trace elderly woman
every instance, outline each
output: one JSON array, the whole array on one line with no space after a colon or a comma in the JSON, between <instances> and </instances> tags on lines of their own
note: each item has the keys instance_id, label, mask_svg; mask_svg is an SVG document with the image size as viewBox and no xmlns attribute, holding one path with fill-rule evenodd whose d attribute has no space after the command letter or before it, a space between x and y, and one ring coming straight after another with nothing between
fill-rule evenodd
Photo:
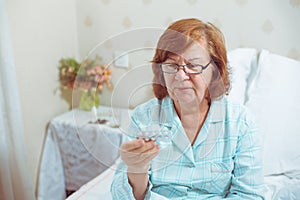
<instances>
[{"instance_id":1,"label":"elderly woman","mask_svg":"<svg viewBox=\"0 0 300 200\"><path fill-rule=\"evenodd\" d=\"M129 135L135 137L122 144L120 151L122 162L115 176L111 189L113 199L131 200L136 199L224 199L263 199L263 183L261 153L258 132L252 116L245 107L229 102L226 96L230 86L228 74L226 51L222 34L219 29L209 23L205 23L197 19L186 19L177 21L168 27L159 40L152 66L154 74L153 88L156 97L137 107L132 113L132 123L128 131ZM161 139L160 135L153 135L153 132L164 135L165 139Z\"/></svg>"}]
</instances>

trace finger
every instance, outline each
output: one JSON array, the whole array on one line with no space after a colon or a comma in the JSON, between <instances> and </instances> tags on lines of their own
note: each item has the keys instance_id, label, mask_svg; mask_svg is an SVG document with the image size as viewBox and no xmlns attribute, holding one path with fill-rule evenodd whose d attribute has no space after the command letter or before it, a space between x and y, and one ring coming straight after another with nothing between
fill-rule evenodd
<instances>
[{"instance_id":1,"label":"finger","mask_svg":"<svg viewBox=\"0 0 300 200\"><path fill-rule=\"evenodd\" d=\"M147 171L148 167L149 168L151 160L159 154L160 147L158 146L160 145L156 145L152 150L146 153L139 154L141 155L139 156L133 157L129 159L125 160L128 162L125 162L128 167L132 173L143 172Z\"/></svg>"},{"instance_id":2,"label":"finger","mask_svg":"<svg viewBox=\"0 0 300 200\"><path fill-rule=\"evenodd\" d=\"M141 153L136 155L136 156L129 158L130 159L132 164L138 164L147 162L151 160L156 156L158 155L159 151L159 147L157 144L156 146L146 152Z\"/></svg>"},{"instance_id":3,"label":"finger","mask_svg":"<svg viewBox=\"0 0 300 200\"><path fill-rule=\"evenodd\" d=\"M145 160L147 158L153 154L155 154L159 152L159 145L155 144L152 148L144 152L136 153L128 152L124 153L123 152L121 156L124 161L125 159L128 163L135 164L139 164Z\"/></svg>"},{"instance_id":4,"label":"finger","mask_svg":"<svg viewBox=\"0 0 300 200\"><path fill-rule=\"evenodd\" d=\"M130 151L125 150L121 150L120 153L121 155L125 160L126 158L131 159L138 159L141 155L141 154L149 152L151 149L155 148L155 145L157 145L153 142L146 142L148 143L143 143L145 144L141 147Z\"/></svg>"},{"instance_id":5,"label":"finger","mask_svg":"<svg viewBox=\"0 0 300 200\"><path fill-rule=\"evenodd\" d=\"M126 142L121 145L121 150L126 151L132 151L141 147L144 145L145 141L141 139L137 139L130 141Z\"/></svg>"},{"instance_id":6,"label":"finger","mask_svg":"<svg viewBox=\"0 0 300 200\"><path fill-rule=\"evenodd\" d=\"M156 156L159 152L160 148L159 149L159 145L155 145L154 147L146 152L140 154L140 159L146 162L148 160L152 160L152 158Z\"/></svg>"},{"instance_id":7,"label":"finger","mask_svg":"<svg viewBox=\"0 0 300 200\"><path fill-rule=\"evenodd\" d=\"M135 150L136 151L139 153L149 152L147 151L151 150L156 147L157 143L156 145L155 141L146 141L144 145L140 148Z\"/></svg>"},{"instance_id":8,"label":"finger","mask_svg":"<svg viewBox=\"0 0 300 200\"><path fill-rule=\"evenodd\" d=\"M148 151L141 153L140 156L142 159L148 159L146 158L150 157L155 154L159 152L159 147L156 143L155 147L154 145L153 148L148 150Z\"/></svg>"},{"instance_id":9,"label":"finger","mask_svg":"<svg viewBox=\"0 0 300 200\"><path fill-rule=\"evenodd\" d=\"M155 141L144 141L144 143L140 148L136 148L132 150L126 152L132 153L132 157L133 156L136 154L138 154L149 151L150 150L155 147L156 143L155 145Z\"/></svg>"}]
</instances>

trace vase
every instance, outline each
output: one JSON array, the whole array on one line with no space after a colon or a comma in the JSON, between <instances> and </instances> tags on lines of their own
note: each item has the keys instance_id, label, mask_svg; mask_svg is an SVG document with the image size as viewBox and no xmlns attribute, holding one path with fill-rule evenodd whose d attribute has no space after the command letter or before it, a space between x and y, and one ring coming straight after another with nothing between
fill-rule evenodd
<instances>
[{"instance_id":1,"label":"vase","mask_svg":"<svg viewBox=\"0 0 300 200\"><path fill-rule=\"evenodd\" d=\"M99 105L99 97L97 92L87 91L82 91L80 95L80 101L79 108L82 110L87 111L91 111L93 107L96 107L96 109Z\"/></svg>"}]
</instances>

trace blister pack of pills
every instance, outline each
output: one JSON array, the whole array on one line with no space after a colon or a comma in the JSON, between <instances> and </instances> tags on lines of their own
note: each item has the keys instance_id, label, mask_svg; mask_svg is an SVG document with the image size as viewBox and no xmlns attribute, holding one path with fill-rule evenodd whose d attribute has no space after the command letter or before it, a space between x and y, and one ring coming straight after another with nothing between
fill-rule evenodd
<instances>
[{"instance_id":1,"label":"blister pack of pills","mask_svg":"<svg viewBox=\"0 0 300 200\"><path fill-rule=\"evenodd\" d=\"M137 138L142 139L143 139L146 141L153 140L159 142L167 142L171 140L171 138L170 131L165 128L163 128L158 125L151 125L153 126L145 127L137 134Z\"/></svg>"}]
</instances>

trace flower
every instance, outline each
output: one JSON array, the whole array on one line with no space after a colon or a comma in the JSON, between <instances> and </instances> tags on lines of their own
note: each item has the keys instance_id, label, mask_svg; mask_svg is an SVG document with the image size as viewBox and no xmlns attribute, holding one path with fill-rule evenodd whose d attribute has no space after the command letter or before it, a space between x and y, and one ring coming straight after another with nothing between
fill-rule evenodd
<instances>
[{"instance_id":1,"label":"flower","mask_svg":"<svg viewBox=\"0 0 300 200\"><path fill-rule=\"evenodd\" d=\"M105 85L108 89L112 88L111 77L112 72L106 64L102 65L98 63L102 60L99 56L94 59L84 59L81 63L77 62L75 58L63 58L60 60L59 71L59 80L61 85L63 89L73 89L79 91L80 96L79 107L84 110L91 110L92 106L99 107L99 98L98 93L101 93Z\"/></svg>"},{"instance_id":2,"label":"flower","mask_svg":"<svg viewBox=\"0 0 300 200\"><path fill-rule=\"evenodd\" d=\"M97 57L94 59L85 59L80 63L73 58L63 58L60 60L59 71L59 79L61 86L65 89L73 89L75 88L81 91L87 92L92 91L101 93L105 84L108 89L112 88L111 77L112 71L110 70L108 65L104 64L105 65L100 65L101 57Z\"/></svg>"}]
</instances>

